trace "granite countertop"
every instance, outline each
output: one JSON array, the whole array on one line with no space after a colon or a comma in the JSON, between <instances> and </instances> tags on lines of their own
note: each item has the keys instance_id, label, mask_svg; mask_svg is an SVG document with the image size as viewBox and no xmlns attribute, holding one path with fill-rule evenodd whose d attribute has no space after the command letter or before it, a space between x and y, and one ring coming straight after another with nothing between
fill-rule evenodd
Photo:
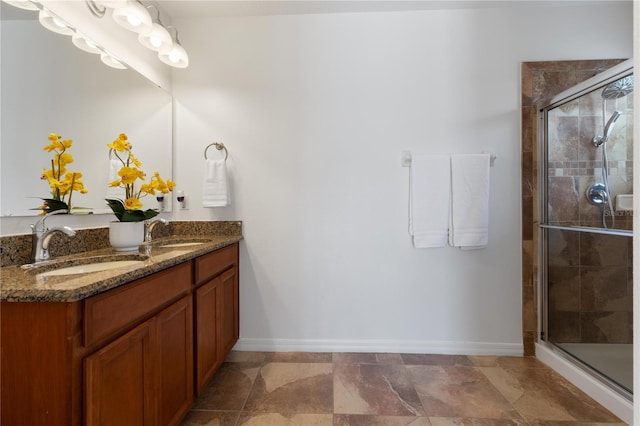
<instances>
[{"instance_id":1,"label":"granite countertop","mask_svg":"<svg viewBox=\"0 0 640 426\"><path fill-rule=\"evenodd\" d=\"M106 248L52 259L51 266L38 266L36 270L23 269L19 266L8 266L0 268L0 300L10 302L70 302L80 300L119 286L235 243L242 239L242 235L225 235L195 236L181 235L177 237L169 237L155 240L147 247L141 246L139 253L131 252L119 253L110 248ZM139 264L103 271L57 276L44 276L39 274L57 267L64 267L87 263L89 258L94 262L125 260L144 260ZM161 247L168 244L179 244L183 242L200 242L196 245Z\"/></svg>"}]
</instances>

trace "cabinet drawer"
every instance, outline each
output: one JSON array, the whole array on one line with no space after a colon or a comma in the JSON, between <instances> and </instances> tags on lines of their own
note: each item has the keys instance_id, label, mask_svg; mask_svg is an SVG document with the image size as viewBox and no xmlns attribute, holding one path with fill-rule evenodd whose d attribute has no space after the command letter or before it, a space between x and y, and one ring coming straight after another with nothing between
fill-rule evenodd
<instances>
[{"instance_id":1,"label":"cabinet drawer","mask_svg":"<svg viewBox=\"0 0 640 426\"><path fill-rule=\"evenodd\" d=\"M140 321L178 297L189 292L192 280L192 262L186 262L179 265L132 282L121 287L85 300L84 346L89 346L101 340L118 333Z\"/></svg>"},{"instance_id":2,"label":"cabinet drawer","mask_svg":"<svg viewBox=\"0 0 640 426\"><path fill-rule=\"evenodd\" d=\"M195 272L196 284L199 284L210 279L225 270L238 263L238 244L236 243L232 245L215 251L206 255L201 256L195 260Z\"/></svg>"}]
</instances>

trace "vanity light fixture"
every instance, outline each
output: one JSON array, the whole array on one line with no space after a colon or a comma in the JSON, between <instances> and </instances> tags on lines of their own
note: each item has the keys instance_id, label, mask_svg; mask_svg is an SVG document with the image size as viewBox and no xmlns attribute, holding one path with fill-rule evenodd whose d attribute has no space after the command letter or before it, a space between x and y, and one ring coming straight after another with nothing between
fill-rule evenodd
<instances>
[{"instance_id":1,"label":"vanity light fixture","mask_svg":"<svg viewBox=\"0 0 640 426\"><path fill-rule=\"evenodd\" d=\"M74 31L72 27L68 24L50 12L44 9L39 11L39 21L44 27L53 32L64 35L73 35Z\"/></svg>"},{"instance_id":2,"label":"vanity light fixture","mask_svg":"<svg viewBox=\"0 0 640 426\"><path fill-rule=\"evenodd\" d=\"M106 65L116 69L127 69L127 67L119 60L115 58L111 55L109 53L103 52L100 57L102 62Z\"/></svg>"},{"instance_id":3,"label":"vanity light fixture","mask_svg":"<svg viewBox=\"0 0 640 426\"><path fill-rule=\"evenodd\" d=\"M112 17L116 23L129 30L141 34L151 31L153 22L146 8L139 1L133 0L127 0L126 6L115 9L114 8Z\"/></svg>"},{"instance_id":4,"label":"vanity light fixture","mask_svg":"<svg viewBox=\"0 0 640 426\"><path fill-rule=\"evenodd\" d=\"M37 4L29 0L1 0L4 2L10 5L21 9L35 11L35 10L39 10L39 8Z\"/></svg>"},{"instance_id":5,"label":"vanity light fixture","mask_svg":"<svg viewBox=\"0 0 640 426\"><path fill-rule=\"evenodd\" d=\"M138 33L138 39L142 45L158 53L158 58L167 65L178 68L188 68L189 60L186 51L179 42L177 29L172 26L165 27L160 20L160 9L154 5L144 6L140 0L85 0L86 5L94 16L101 18L106 14L107 8L113 9L112 16L115 22L126 29ZM75 46L84 51L101 55L102 62L111 67L121 69L127 68L122 62L106 52L92 41L76 31L76 29L49 11L36 0L2 0L3 2L21 9L39 11L39 21L46 28L53 32L65 35L70 35ZM147 9L152 6L156 8L157 14L155 21L151 17ZM171 36L169 29L174 29L175 36Z\"/></svg>"},{"instance_id":6,"label":"vanity light fixture","mask_svg":"<svg viewBox=\"0 0 640 426\"><path fill-rule=\"evenodd\" d=\"M178 32L176 28L172 26L170 26L166 29L173 28L175 35L173 44L170 49L158 52L158 56L161 61L173 67L180 68L184 68L188 67L189 62L187 54L185 50L181 45L178 38Z\"/></svg>"},{"instance_id":7,"label":"vanity light fixture","mask_svg":"<svg viewBox=\"0 0 640 426\"><path fill-rule=\"evenodd\" d=\"M160 20L160 10L154 5L150 5L146 8L154 7L157 13L155 21L152 24L151 30L148 32L139 34L138 39L142 45L154 51L159 52L172 48L173 41L171 36Z\"/></svg>"},{"instance_id":8,"label":"vanity light fixture","mask_svg":"<svg viewBox=\"0 0 640 426\"><path fill-rule=\"evenodd\" d=\"M77 31L72 37L72 41L75 46L84 51L89 53L100 54L104 51L98 47L94 42L82 34Z\"/></svg>"}]
</instances>

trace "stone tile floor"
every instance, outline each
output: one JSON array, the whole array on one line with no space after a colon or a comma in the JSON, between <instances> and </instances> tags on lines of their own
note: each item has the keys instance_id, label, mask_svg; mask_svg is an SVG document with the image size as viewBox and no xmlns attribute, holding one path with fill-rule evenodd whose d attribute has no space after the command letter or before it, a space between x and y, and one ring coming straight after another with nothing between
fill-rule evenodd
<instances>
[{"instance_id":1,"label":"stone tile floor","mask_svg":"<svg viewBox=\"0 0 640 426\"><path fill-rule=\"evenodd\" d=\"M475 426L529 425L533 426L624 425L620 420L556 373L534 358L518 357L356 353L286 353L232 352L184 419L182 426L208 425L225 426L446 426L454 425Z\"/></svg>"}]
</instances>

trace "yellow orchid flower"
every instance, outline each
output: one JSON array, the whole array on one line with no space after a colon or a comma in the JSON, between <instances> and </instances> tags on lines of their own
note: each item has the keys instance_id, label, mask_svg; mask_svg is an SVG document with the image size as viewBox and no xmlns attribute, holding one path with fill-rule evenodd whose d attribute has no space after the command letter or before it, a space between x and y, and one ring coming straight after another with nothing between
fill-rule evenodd
<instances>
[{"instance_id":1,"label":"yellow orchid flower","mask_svg":"<svg viewBox=\"0 0 640 426\"><path fill-rule=\"evenodd\" d=\"M54 162L58 164L60 164L61 167L71 163L75 160L74 159L72 155L67 153L64 153L60 154L56 154L54 157Z\"/></svg>"},{"instance_id":2,"label":"yellow orchid flower","mask_svg":"<svg viewBox=\"0 0 640 426\"><path fill-rule=\"evenodd\" d=\"M43 174L42 172L41 179L44 180L48 180L54 178L53 173L54 173L53 170L49 169L43 169Z\"/></svg>"},{"instance_id":3,"label":"yellow orchid flower","mask_svg":"<svg viewBox=\"0 0 640 426\"><path fill-rule=\"evenodd\" d=\"M65 182L69 182L70 185L73 190L82 192L83 190L86 191L86 190L83 183L81 179L83 175L81 172L70 172L65 175Z\"/></svg>"},{"instance_id":4,"label":"yellow orchid flower","mask_svg":"<svg viewBox=\"0 0 640 426\"><path fill-rule=\"evenodd\" d=\"M131 162L137 167L141 167L142 165L142 163L131 153L129 153L129 157L128 157L130 161Z\"/></svg>"},{"instance_id":5,"label":"yellow orchid flower","mask_svg":"<svg viewBox=\"0 0 640 426\"><path fill-rule=\"evenodd\" d=\"M127 198L124 202L125 208L127 210L136 210L141 209L143 205L142 204L138 198L132 197L131 198Z\"/></svg>"},{"instance_id":6,"label":"yellow orchid flower","mask_svg":"<svg viewBox=\"0 0 640 426\"><path fill-rule=\"evenodd\" d=\"M118 172L118 174L121 178L121 182L126 185L133 184L134 181L139 178L139 172L137 169L124 166Z\"/></svg>"},{"instance_id":7,"label":"yellow orchid flower","mask_svg":"<svg viewBox=\"0 0 640 426\"><path fill-rule=\"evenodd\" d=\"M110 144L106 146L118 152L122 152L127 151L131 149L131 145L127 142L127 136L124 134L120 134L119 137Z\"/></svg>"},{"instance_id":8,"label":"yellow orchid flower","mask_svg":"<svg viewBox=\"0 0 640 426\"><path fill-rule=\"evenodd\" d=\"M82 173L78 172L67 172L66 166L74 161L74 157L69 153L65 151L73 146L73 139L62 139L62 136L55 133L50 133L47 137L50 143L44 146L43 150L50 152L54 151L55 153L51 161L51 169L44 169L40 179L46 180L49 185L52 198L44 199L45 203L36 209L42 210L44 213L63 208L69 211L72 211L71 200L73 191L84 193L88 192L81 181Z\"/></svg>"},{"instance_id":9,"label":"yellow orchid flower","mask_svg":"<svg viewBox=\"0 0 640 426\"><path fill-rule=\"evenodd\" d=\"M140 189L140 193L143 194L155 195L155 191L154 187L150 184L142 184Z\"/></svg>"}]
</instances>

